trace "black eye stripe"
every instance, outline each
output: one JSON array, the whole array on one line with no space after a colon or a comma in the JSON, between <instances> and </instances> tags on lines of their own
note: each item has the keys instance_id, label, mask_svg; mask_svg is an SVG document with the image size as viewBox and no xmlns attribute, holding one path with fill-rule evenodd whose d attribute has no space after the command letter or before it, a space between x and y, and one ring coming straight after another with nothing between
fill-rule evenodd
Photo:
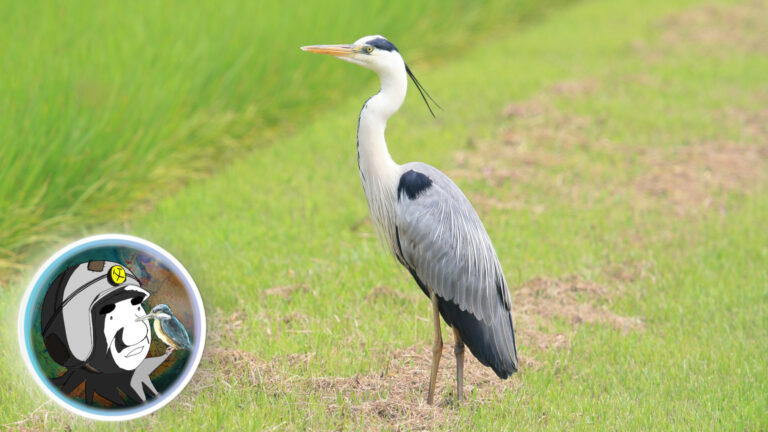
<instances>
[{"instance_id":1,"label":"black eye stripe","mask_svg":"<svg viewBox=\"0 0 768 432\"><path fill-rule=\"evenodd\" d=\"M99 314L104 315L109 313L116 309L114 304L108 304L104 306L99 310Z\"/></svg>"},{"instance_id":2,"label":"black eye stripe","mask_svg":"<svg viewBox=\"0 0 768 432\"><path fill-rule=\"evenodd\" d=\"M398 51L396 47L389 41L383 38L376 38L367 42L367 45L377 48L384 51Z\"/></svg>"},{"instance_id":3,"label":"black eye stripe","mask_svg":"<svg viewBox=\"0 0 768 432\"><path fill-rule=\"evenodd\" d=\"M140 304L143 300L144 299L143 296L138 296L133 298L132 297L131 303L132 305L136 305Z\"/></svg>"}]
</instances>

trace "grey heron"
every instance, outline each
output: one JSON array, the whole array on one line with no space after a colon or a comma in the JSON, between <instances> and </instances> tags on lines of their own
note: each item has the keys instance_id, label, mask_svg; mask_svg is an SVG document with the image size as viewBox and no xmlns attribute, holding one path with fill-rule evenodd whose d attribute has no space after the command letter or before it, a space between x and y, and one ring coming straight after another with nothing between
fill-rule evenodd
<instances>
[{"instance_id":1,"label":"grey heron","mask_svg":"<svg viewBox=\"0 0 768 432\"><path fill-rule=\"evenodd\" d=\"M509 291L497 254L479 217L467 198L450 178L434 167L416 161L400 165L391 158L385 139L386 122L401 106L405 99L409 75L430 110L428 98L434 102L415 77L394 45L383 36L365 36L352 44L302 46L303 51L330 55L372 70L379 75L381 86L379 92L368 99L360 112L357 133L357 152L359 172L373 223L389 252L410 272L418 285L431 302L434 333L431 370L427 401L433 404L436 379L443 346L440 315L454 332L457 367L457 398L463 400L464 344L481 363L492 368L502 380L518 370L518 365Z\"/></svg>"}]
</instances>

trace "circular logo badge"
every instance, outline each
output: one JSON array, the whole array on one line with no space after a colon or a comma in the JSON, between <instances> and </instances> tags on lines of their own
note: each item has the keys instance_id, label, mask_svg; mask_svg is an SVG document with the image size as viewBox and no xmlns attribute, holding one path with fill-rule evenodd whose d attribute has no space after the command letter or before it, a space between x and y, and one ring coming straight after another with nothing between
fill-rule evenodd
<instances>
[{"instance_id":1,"label":"circular logo badge","mask_svg":"<svg viewBox=\"0 0 768 432\"><path fill-rule=\"evenodd\" d=\"M19 338L22 352L29 369L36 381L51 398L72 412L98 420L126 420L149 414L171 401L190 381L202 357L206 332L204 308L196 285L184 267L164 249L143 239L124 235L99 235L75 242L54 254L36 273L23 298L19 319Z\"/></svg>"},{"instance_id":2,"label":"circular logo badge","mask_svg":"<svg viewBox=\"0 0 768 432\"><path fill-rule=\"evenodd\" d=\"M124 268L120 265L112 266L109 272L109 280L112 285L115 286L122 284L126 278L126 273Z\"/></svg>"}]
</instances>

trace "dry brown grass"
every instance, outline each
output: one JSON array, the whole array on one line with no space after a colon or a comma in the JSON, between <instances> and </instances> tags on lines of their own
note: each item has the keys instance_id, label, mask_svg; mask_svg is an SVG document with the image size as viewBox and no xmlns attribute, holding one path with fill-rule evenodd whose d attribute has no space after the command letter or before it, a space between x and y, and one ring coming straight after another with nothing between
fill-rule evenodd
<instances>
[{"instance_id":1,"label":"dry brown grass","mask_svg":"<svg viewBox=\"0 0 768 432\"><path fill-rule=\"evenodd\" d=\"M538 213L545 211L545 206L526 187L530 185L546 189L548 194L564 197L582 196L583 194L594 195L595 191L567 179L568 167L583 164L579 151L589 146L602 145L589 139L586 132L593 123L594 119L569 114L555 108L550 99L552 93L544 93L528 101L512 103L504 107L498 129L491 139L477 140L472 148L455 153L455 169L450 169L448 173L453 179L485 183L497 190L505 190L504 196L472 194L471 201L482 212L490 209L513 210L528 210Z\"/></svg>"},{"instance_id":2,"label":"dry brown grass","mask_svg":"<svg viewBox=\"0 0 768 432\"><path fill-rule=\"evenodd\" d=\"M598 284L575 277L570 277L564 279L538 278L529 281L514 290L515 314L520 341L525 345L531 345L543 350L554 348L566 347L570 345L568 333L547 333L550 322L554 320L563 321L571 324L571 332L582 323L598 323L610 326L625 333L645 329L642 319L622 316L610 311L606 303L615 291Z\"/></svg>"},{"instance_id":3,"label":"dry brown grass","mask_svg":"<svg viewBox=\"0 0 768 432\"><path fill-rule=\"evenodd\" d=\"M694 7L669 17L660 24L664 46L673 50L690 50L693 45L705 50L708 55L719 55L727 51L768 54L768 36L766 36L766 22L768 22L768 1L762 0L752 0L734 4L712 4Z\"/></svg>"},{"instance_id":4,"label":"dry brown grass","mask_svg":"<svg viewBox=\"0 0 768 432\"><path fill-rule=\"evenodd\" d=\"M669 147L643 147L616 143L600 135L602 119L568 114L554 107L561 94L549 88L529 101L509 104L503 111L501 125L494 137L488 140L477 140L472 148L455 153L456 168L450 171L450 175L458 179L483 182L497 190L504 190L504 194L486 195L474 194L471 201L481 210L528 210L538 214L546 210L543 198L556 198L576 206L589 204L608 195L622 197L624 205L638 210L657 209L679 216L693 216L712 210L723 210L727 195L734 192L748 192L765 182L768 171L768 110L752 111L730 107L711 114L712 120L741 131L738 143L727 139ZM617 172L615 167L602 166L588 156L589 152L599 152L604 158L625 166ZM569 81L567 97L573 96L580 87ZM592 91L597 84L591 82L583 91ZM530 187L542 190L542 194L530 194Z\"/></svg>"},{"instance_id":5,"label":"dry brown grass","mask_svg":"<svg viewBox=\"0 0 768 432\"><path fill-rule=\"evenodd\" d=\"M273 287L265 290L264 292L269 296L278 296L284 298L288 298L295 294L309 291L309 285L305 284L293 284L291 285L286 285Z\"/></svg>"},{"instance_id":6,"label":"dry brown grass","mask_svg":"<svg viewBox=\"0 0 768 432\"><path fill-rule=\"evenodd\" d=\"M724 123L737 125L742 134L745 141L764 146L768 144L768 108L756 110L750 110L742 108L727 107L722 112L718 120ZM754 95L757 102L763 106L768 105L768 90Z\"/></svg>"},{"instance_id":7,"label":"dry brown grass","mask_svg":"<svg viewBox=\"0 0 768 432\"><path fill-rule=\"evenodd\" d=\"M236 350L211 350L208 354L207 367L202 367L196 385L184 399L193 397L194 393L212 385L231 385L230 382L278 397L287 394L298 394L307 399L320 400L328 413L339 416L352 423L361 423L371 427L401 430L426 430L455 418L456 414L453 392L455 365L455 359L451 349L445 349L438 382L451 389L438 385L439 402L434 406L428 405L424 399L431 360L431 352L428 346L404 348L391 353L391 359L382 370L347 377L299 375L295 370L306 370L314 358L313 354L281 356L267 362L249 353ZM468 356L466 363L466 392L488 387L513 389L516 385L514 379L503 383L489 370ZM472 399L471 404L483 404L484 398Z\"/></svg>"},{"instance_id":8,"label":"dry brown grass","mask_svg":"<svg viewBox=\"0 0 768 432\"><path fill-rule=\"evenodd\" d=\"M665 201L677 215L685 215L699 210L712 208L725 211L725 193L747 190L765 181L768 158L768 147L742 146L714 143L710 143L671 149L657 149L646 151L643 156L644 162L648 167L645 173L635 180L635 187L644 200L635 201L636 204L654 205L658 199Z\"/></svg>"},{"instance_id":9,"label":"dry brown grass","mask_svg":"<svg viewBox=\"0 0 768 432\"><path fill-rule=\"evenodd\" d=\"M425 345L397 350L389 354L391 358L381 370L345 377L308 375L295 372L307 370L314 359L313 353L277 357L268 362L246 351L209 349L195 382L178 402L192 410L195 393L212 386L230 386L247 387L278 397L288 394L300 394L303 398L321 401L330 414L340 416L351 423L362 423L372 427L399 430L426 430L456 419L457 415L455 397L455 359L449 334L447 338L440 367L437 390L438 402L433 406L425 403L429 370L431 365L431 348ZM465 391L470 408L474 408L500 396L501 392L513 391L520 385L517 379L499 380L491 370L480 364L469 354L465 362Z\"/></svg>"}]
</instances>

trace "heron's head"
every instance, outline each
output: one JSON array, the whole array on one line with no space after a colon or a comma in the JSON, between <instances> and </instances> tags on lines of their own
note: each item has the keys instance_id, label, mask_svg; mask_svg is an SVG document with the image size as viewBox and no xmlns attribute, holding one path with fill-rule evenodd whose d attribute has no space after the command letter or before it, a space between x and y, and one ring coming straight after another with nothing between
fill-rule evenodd
<instances>
[{"instance_id":1,"label":"heron's head","mask_svg":"<svg viewBox=\"0 0 768 432\"><path fill-rule=\"evenodd\" d=\"M162 320L167 320L173 317L170 307L165 304L160 304L155 306L151 309L150 313L141 317L137 318L136 321L146 320L152 318Z\"/></svg>"},{"instance_id":2,"label":"heron's head","mask_svg":"<svg viewBox=\"0 0 768 432\"><path fill-rule=\"evenodd\" d=\"M301 48L304 51L321 54L331 55L342 60L362 66L372 70L380 74L400 70L404 70L405 62L394 44L382 36L377 35L363 37L351 44L321 45L305 46Z\"/></svg>"},{"instance_id":3,"label":"heron's head","mask_svg":"<svg viewBox=\"0 0 768 432\"><path fill-rule=\"evenodd\" d=\"M387 75L406 73L413 81L429 109L430 113L434 115L427 98L439 106L426 91L407 65L400 53L393 43L381 35L373 35L360 38L352 44L320 45L303 46L301 49L308 52L330 55L345 61L359 65L374 71L382 78Z\"/></svg>"}]
</instances>

